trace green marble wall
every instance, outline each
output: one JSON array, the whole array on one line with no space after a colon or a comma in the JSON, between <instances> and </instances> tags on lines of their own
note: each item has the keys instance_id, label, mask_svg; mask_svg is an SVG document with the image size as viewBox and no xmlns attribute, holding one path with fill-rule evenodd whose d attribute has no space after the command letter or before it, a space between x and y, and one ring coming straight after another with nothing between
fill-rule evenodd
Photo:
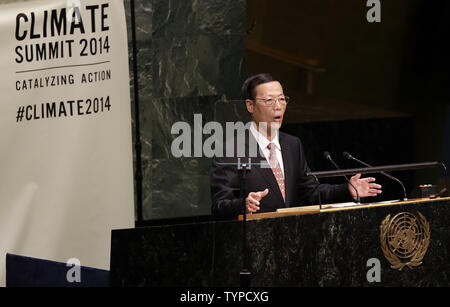
<instances>
[{"instance_id":1,"label":"green marble wall","mask_svg":"<svg viewBox=\"0 0 450 307\"><path fill-rule=\"evenodd\" d=\"M176 136L171 135L171 126L178 121L185 121L192 124L194 113L202 113L203 123L217 118L216 101L226 99L240 99L240 87L245 78L245 0L135 0L140 112L140 126L142 146L143 192L143 220L168 218L210 214L209 173L211 160L207 158L172 158L170 147L172 141ZM131 61L131 25L130 0L125 0ZM130 71L130 91L133 101L133 72Z\"/></svg>"}]
</instances>

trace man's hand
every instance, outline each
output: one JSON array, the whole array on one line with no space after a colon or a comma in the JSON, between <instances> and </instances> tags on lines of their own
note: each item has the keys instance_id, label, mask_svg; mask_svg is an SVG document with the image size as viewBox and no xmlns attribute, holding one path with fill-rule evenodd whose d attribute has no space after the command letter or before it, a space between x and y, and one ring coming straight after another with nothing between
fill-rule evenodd
<instances>
[{"instance_id":1,"label":"man's hand","mask_svg":"<svg viewBox=\"0 0 450 307\"><path fill-rule=\"evenodd\" d=\"M269 193L269 190L267 188L263 191L257 192L251 192L249 193L247 198L246 199L246 211L247 213L251 213L259 211L260 209L259 205L260 205L259 201Z\"/></svg>"},{"instance_id":2,"label":"man's hand","mask_svg":"<svg viewBox=\"0 0 450 307\"><path fill-rule=\"evenodd\" d=\"M381 185L375 183L376 178L370 177L361 179L361 174L357 174L353 176L352 176L350 180L350 181L357 190L360 198L364 197L373 196L377 196L377 195L382 193L381 186ZM349 183L348 188L353 198L356 199L357 196L354 188L353 188Z\"/></svg>"}]
</instances>

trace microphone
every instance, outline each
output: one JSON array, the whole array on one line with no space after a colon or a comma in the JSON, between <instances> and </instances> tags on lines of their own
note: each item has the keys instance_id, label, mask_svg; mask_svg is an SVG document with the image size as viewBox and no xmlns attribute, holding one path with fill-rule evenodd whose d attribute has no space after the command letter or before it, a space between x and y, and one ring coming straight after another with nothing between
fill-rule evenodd
<instances>
[{"instance_id":1,"label":"microphone","mask_svg":"<svg viewBox=\"0 0 450 307\"><path fill-rule=\"evenodd\" d=\"M324 154L325 159L329 160L335 167L335 168L339 170L340 169L337 164L333 161L329 152L325 151ZM356 199L356 201L359 205L360 201L359 194L357 189L355 187L350 181L346 175L344 175L344 176L348 183L352 186L355 191L357 196Z\"/></svg>"},{"instance_id":2,"label":"microphone","mask_svg":"<svg viewBox=\"0 0 450 307\"><path fill-rule=\"evenodd\" d=\"M447 188L443 188L438 194L434 194L428 197L431 199L438 198L438 197L442 197L443 194L447 192Z\"/></svg>"},{"instance_id":3,"label":"microphone","mask_svg":"<svg viewBox=\"0 0 450 307\"><path fill-rule=\"evenodd\" d=\"M399 183L401 186L403 190L403 194L404 196L403 201L405 201L407 200L407 196L405 188L402 182L398 179L384 172L379 172L383 175ZM368 167L372 167L372 166L354 157L349 153L347 152L343 152L343 157L347 159L351 159L363 165Z\"/></svg>"}]
</instances>

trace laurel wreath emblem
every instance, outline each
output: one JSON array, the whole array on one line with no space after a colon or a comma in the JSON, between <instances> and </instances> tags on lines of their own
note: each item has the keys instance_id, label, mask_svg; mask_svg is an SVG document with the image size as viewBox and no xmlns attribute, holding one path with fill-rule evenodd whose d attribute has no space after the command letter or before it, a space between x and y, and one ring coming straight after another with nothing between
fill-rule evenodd
<instances>
[{"instance_id":1,"label":"laurel wreath emblem","mask_svg":"<svg viewBox=\"0 0 450 307\"><path fill-rule=\"evenodd\" d=\"M386 258L391 264L391 268L401 271L405 266L411 269L422 264L422 260L428 248L430 240L430 227L425 217L419 211L417 216L411 213L403 212L391 218L390 214L383 220L380 226L380 237L381 247ZM403 245L409 246L402 249ZM399 250L405 251L402 254ZM398 249L393 247L397 245Z\"/></svg>"}]
</instances>

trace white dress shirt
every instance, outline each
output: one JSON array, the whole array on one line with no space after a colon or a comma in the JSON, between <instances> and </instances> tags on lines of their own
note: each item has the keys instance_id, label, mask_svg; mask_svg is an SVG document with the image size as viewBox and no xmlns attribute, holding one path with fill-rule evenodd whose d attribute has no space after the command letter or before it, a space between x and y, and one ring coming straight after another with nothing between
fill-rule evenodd
<instances>
[{"instance_id":1,"label":"white dress shirt","mask_svg":"<svg viewBox=\"0 0 450 307\"><path fill-rule=\"evenodd\" d=\"M269 144L272 143L275 145L275 150L277 159L284 177L284 168L281 150L281 147L279 141L279 136L278 131L277 129L276 134L270 142L267 138L267 137L260 133L256 127L256 123L252 122L250 128L250 130L257 142L268 163L269 163L269 159L270 151L268 147Z\"/></svg>"}]
</instances>

